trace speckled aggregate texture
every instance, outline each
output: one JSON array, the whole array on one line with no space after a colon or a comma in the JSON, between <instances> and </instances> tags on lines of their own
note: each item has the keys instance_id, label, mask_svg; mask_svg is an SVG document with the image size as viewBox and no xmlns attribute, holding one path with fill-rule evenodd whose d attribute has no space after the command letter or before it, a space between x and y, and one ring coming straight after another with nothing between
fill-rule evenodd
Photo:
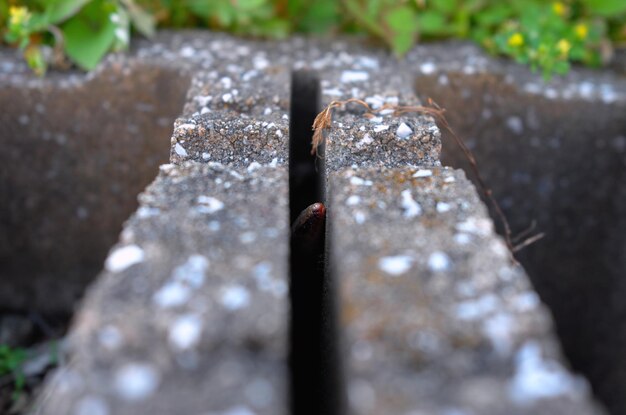
<instances>
[{"instance_id":1,"label":"speckled aggregate texture","mask_svg":"<svg viewBox=\"0 0 626 415\"><path fill-rule=\"evenodd\" d=\"M473 150L480 170L510 221L514 234L526 230L534 221L536 232L545 232L545 237L520 252L518 256L541 298L551 308L564 351L575 369L589 378L595 391L613 414L626 413L626 396L619 385L626 384L626 342L623 319L626 303L617 299L626 296L624 273L626 266L624 214L626 206L626 74L623 69L597 71L577 67L564 77L555 77L549 84L513 63L488 57L477 46L461 43L448 43L437 46L416 48L407 58L416 72L416 92L424 99L430 97L446 109L449 122ZM467 161L450 136L443 133L442 163L468 171ZM621 60L623 64L626 51L621 50Z\"/></svg>"},{"instance_id":2,"label":"speckled aggregate texture","mask_svg":"<svg viewBox=\"0 0 626 415\"><path fill-rule=\"evenodd\" d=\"M205 162L209 160L219 161L239 166L247 166L252 162L285 164L288 158L289 90L291 71L284 54L280 58L269 56L267 51L233 39L225 39L208 48L221 58L222 62L209 70L198 72L192 80L182 117L177 120L172 138L171 159L176 163L186 160Z\"/></svg>"},{"instance_id":3,"label":"speckled aggregate texture","mask_svg":"<svg viewBox=\"0 0 626 415\"><path fill-rule=\"evenodd\" d=\"M156 180L140 197L140 205L104 262L104 270L86 296L70 333L70 360L53 376L40 400L40 414L102 415L149 414L229 415L286 414L288 410L287 340L290 308L288 301L288 199L289 81L292 70L314 71L320 80L323 103L359 97L375 109L385 104L419 105L413 83L415 73L436 74L436 58L446 52L419 48L400 63L385 53L352 42L293 39L283 42L252 42L205 32L161 33L154 41L139 42L129 56L112 55L91 75L52 75L66 89L107 73L109 67L126 74L134 62L165 66L191 82L170 139L170 164L163 165ZM334 110L325 153L331 266L338 302L342 372L349 415L597 414L584 381L569 372L557 346L550 318L521 268L513 265L474 189L460 171L440 167L441 135L432 118L417 113L397 117L389 112L370 117L356 103ZM49 85L26 75L24 66L14 59L0 63L0 81L37 91ZM133 171L121 169L119 184L131 179ZM513 131L524 127L521 119L509 122ZM492 62L480 56L473 58L485 68ZM115 206L117 199L112 196L103 201Z\"/></svg>"},{"instance_id":4,"label":"speckled aggregate texture","mask_svg":"<svg viewBox=\"0 0 626 415\"><path fill-rule=\"evenodd\" d=\"M140 197L141 206L128 222L118 245L113 248L105 265L106 270L88 294L70 337L72 348L70 365L56 373L42 402L42 414L94 414L81 408L98 403L104 414L244 413L265 414L287 414L286 358L289 309L287 271L288 240L287 211L287 173L285 169L265 166L248 171L235 169L216 163L204 165L186 163L182 166L164 165L158 178ZM259 204L253 210L246 201L252 193Z\"/></svg>"},{"instance_id":5,"label":"speckled aggregate texture","mask_svg":"<svg viewBox=\"0 0 626 415\"><path fill-rule=\"evenodd\" d=\"M431 117L417 114L394 116L392 108L373 115L367 114L363 105L351 103L341 108L334 109L331 127L326 138L327 152L326 169L333 170L353 165L363 166L418 165L438 165L440 145L439 132ZM350 47L339 42L322 48L315 44L305 44L296 53L295 67L301 70L313 70L319 74L322 96L322 107L334 101L341 101L354 98L364 101L372 110L379 110L383 106L415 106L420 104L412 87L413 74L410 67L379 51Z\"/></svg>"},{"instance_id":6,"label":"speckled aggregate texture","mask_svg":"<svg viewBox=\"0 0 626 415\"><path fill-rule=\"evenodd\" d=\"M589 400L588 386L582 378L574 377L563 365L548 315L521 268L512 263L509 252L501 239L494 234L493 225L475 191L460 170L429 168L342 169L329 177L332 260L339 299L345 376L349 414L593 414L598 413Z\"/></svg>"}]
</instances>

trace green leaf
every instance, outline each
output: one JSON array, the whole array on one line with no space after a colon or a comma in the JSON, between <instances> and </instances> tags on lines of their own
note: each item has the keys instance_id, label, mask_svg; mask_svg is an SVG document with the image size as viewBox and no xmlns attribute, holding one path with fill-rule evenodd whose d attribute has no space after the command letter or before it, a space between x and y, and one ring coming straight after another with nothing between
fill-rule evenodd
<instances>
[{"instance_id":1,"label":"green leaf","mask_svg":"<svg viewBox=\"0 0 626 415\"><path fill-rule=\"evenodd\" d=\"M297 28L309 33L326 33L330 29L339 23L338 4L333 0L317 0L319 1L312 2L304 15L301 19L300 26Z\"/></svg>"},{"instance_id":2,"label":"green leaf","mask_svg":"<svg viewBox=\"0 0 626 415\"><path fill-rule=\"evenodd\" d=\"M24 56L29 66L37 76L42 76L46 73L47 65L40 48L35 45L30 45L25 49Z\"/></svg>"},{"instance_id":3,"label":"green leaf","mask_svg":"<svg viewBox=\"0 0 626 415\"><path fill-rule=\"evenodd\" d=\"M116 39L115 35L116 25L111 19L110 7L103 0L94 0L72 19L66 22L61 28L65 39L65 51L69 58L84 69L89 70L95 68L105 54L113 45Z\"/></svg>"},{"instance_id":4,"label":"green leaf","mask_svg":"<svg viewBox=\"0 0 626 415\"><path fill-rule=\"evenodd\" d=\"M46 20L50 24L59 24L79 12L80 9L91 0L50 0L47 5L45 11Z\"/></svg>"},{"instance_id":5,"label":"green leaf","mask_svg":"<svg viewBox=\"0 0 626 415\"><path fill-rule=\"evenodd\" d=\"M622 13L626 11L626 1L622 0L583 0L583 3L594 13L602 16L609 17Z\"/></svg>"},{"instance_id":6,"label":"green leaf","mask_svg":"<svg viewBox=\"0 0 626 415\"><path fill-rule=\"evenodd\" d=\"M267 0L236 0L238 1L234 3L236 9L243 12L247 12L255 10L266 5Z\"/></svg>"},{"instance_id":7,"label":"green leaf","mask_svg":"<svg viewBox=\"0 0 626 415\"><path fill-rule=\"evenodd\" d=\"M496 4L476 14L475 18L479 24L484 25L495 25L499 24L504 21L509 17L511 13L511 7L505 4Z\"/></svg>"},{"instance_id":8,"label":"green leaf","mask_svg":"<svg viewBox=\"0 0 626 415\"><path fill-rule=\"evenodd\" d=\"M434 11L425 11L417 15L419 32L424 35L442 35L446 33L447 24L445 18L441 13Z\"/></svg>"},{"instance_id":9,"label":"green leaf","mask_svg":"<svg viewBox=\"0 0 626 415\"><path fill-rule=\"evenodd\" d=\"M188 7L192 13L200 17L207 18L215 17L217 15L224 12L231 14L233 9L228 1L220 0L213 0L209 1L203 0L184 0L186 4L186 7Z\"/></svg>"},{"instance_id":10,"label":"green leaf","mask_svg":"<svg viewBox=\"0 0 626 415\"><path fill-rule=\"evenodd\" d=\"M391 30L392 31L392 35L390 39L392 50L398 55L402 55L408 51L413 45L416 33L417 33L416 17L413 9L405 6L401 6L394 9L385 15L385 21Z\"/></svg>"},{"instance_id":11,"label":"green leaf","mask_svg":"<svg viewBox=\"0 0 626 415\"><path fill-rule=\"evenodd\" d=\"M359 2L355 0L346 0L344 5L348 14L356 21L355 32L359 32L359 29L364 29L374 35L382 39L386 39L386 33L375 18L376 17L369 14L370 10L364 11ZM368 6L372 6L376 0L373 0L369 3L367 3Z\"/></svg>"},{"instance_id":12,"label":"green leaf","mask_svg":"<svg viewBox=\"0 0 626 415\"><path fill-rule=\"evenodd\" d=\"M457 7L456 0L431 0L431 3L434 9L436 9L445 13L453 13Z\"/></svg>"},{"instance_id":13,"label":"green leaf","mask_svg":"<svg viewBox=\"0 0 626 415\"><path fill-rule=\"evenodd\" d=\"M552 68L555 73L560 74L565 74L569 71L570 67L570 65L568 61L558 61L554 63L553 68Z\"/></svg>"},{"instance_id":14,"label":"green leaf","mask_svg":"<svg viewBox=\"0 0 626 415\"><path fill-rule=\"evenodd\" d=\"M396 33L400 32L405 33L412 33L416 32L416 19L415 12L410 7L403 6L393 9L385 15L385 20L389 27Z\"/></svg>"},{"instance_id":15,"label":"green leaf","mask_svg":"<svg viewBox=\"0 0 626 415\"><path fill-rule=\"evenodd\" d=\"M414 44L414 35L409 33L398 33L392 37L391 42L391 46L393 50L396 55L401 56L408 52Z\"/></svg>"},{"instance_id":16,"label":"green leaf","mask_svg":"<svg viewBox=\"0 0 626 415\"><path fill-rule=\"evenodd\" d=\"M288 35L289 29L289 23L281 19L275 18L270 20L262 22L260 25L260 32L259 34L267 37L279 39L284 38Z\"/></svg>"}]
</instances>

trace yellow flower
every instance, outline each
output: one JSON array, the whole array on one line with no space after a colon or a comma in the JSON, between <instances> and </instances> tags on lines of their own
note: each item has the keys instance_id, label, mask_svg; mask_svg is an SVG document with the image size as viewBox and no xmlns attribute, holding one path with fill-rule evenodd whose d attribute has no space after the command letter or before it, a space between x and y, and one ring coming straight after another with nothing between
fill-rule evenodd
<instances>
[{"instance_id":1,"label":"yellow flower","mask_svg":"<svg viewBox=\"0 0 626 415\"><path fill-rule=\"evenodd\" d=\"M588 27L586 24L580 23L575 26L575 32L577 36L581 39L585 39L587 37L588 33Z\"/></svg>"},{"instance_id":2,"label":"yellow flower","mask_svg":"<svg viewBox=\"0 0 626 415\"><path fill-rule=\"evenodd\" d=\"M524 39L522 35L518 32L516 32L509 37L507 42L509 46L516 47L522 46L524 43Z\"/></svg>"},{"instance_id":3,"label":"yellow flower","mask_svg":"<svg viewBox=\"0 0 626 415\"><path fill-rule=\"evenodd\" d=\"M555 13L560 16L564 16L567 10L566 6L561 2L556 2L552 4L552 8Z\"/></svg>"},{"instance_id":4,"label":"yellow flower","mask_svg":"<svg viewBox=\"0 0 626 415\"><path fill-rule=\"evenodd\" d=\"M557 44L557 48L563 57L567 56L572 46L570 42L565 39L561 39Z\"/></svg>"},{"instance_id":5,"label":"yellow flower","mask_svg":"<svg viewBox=\"0 0 626 415\"><path fill-rule=\"evenodd\" d=\"M26 22L30 17L30 13L26 7L21 7L11 6L9 10L9 14L10 18L9 21L9 25L20 25Z\"/></svg>"}]
</instances>

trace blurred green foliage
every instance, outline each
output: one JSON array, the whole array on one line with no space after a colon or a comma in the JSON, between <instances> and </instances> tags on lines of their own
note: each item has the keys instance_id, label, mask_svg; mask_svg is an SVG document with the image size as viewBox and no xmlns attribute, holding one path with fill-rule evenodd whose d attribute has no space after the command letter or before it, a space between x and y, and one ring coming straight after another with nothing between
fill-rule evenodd
<instances>
[{"instance_id":1,"label":"blurred green foliage","mask_svg":"<svg viewBox=\"0 0 626 415\"><path fill-rule=\"evenodd\" d=\"M26 352L20 348L12 348L4 344L0 344L0 376L10 374L13 378L13 399L17 399L22 392L25 385L25 377L22 371L21 367L26 358Z\"/></svg>"},{"instance_id":2,"label":"blurred green foliage","mask_svg":"<svg viewBox=\"0 0 626 415\"><path fill-rule=\"evenodd\" d=\"M132 29L146 36L152 36L156 27L201 27L255 37L282 38L292 33L327 35L342 33L365 34L386 45L398 56L402 56L418 41L449 38L472 39L493 53L507 56L542 72L546 78L567 72L573 61L596 67L609 59L613 49L626 44L626 0L566 0L553 2L541 0L226 0L0 0L0 32L5 42L23 49L26 60L36 73L43 74L48 64L67 65L67 59L84 69L93 69L106 53L127 48Z\"/></svg>"}]
</instances>

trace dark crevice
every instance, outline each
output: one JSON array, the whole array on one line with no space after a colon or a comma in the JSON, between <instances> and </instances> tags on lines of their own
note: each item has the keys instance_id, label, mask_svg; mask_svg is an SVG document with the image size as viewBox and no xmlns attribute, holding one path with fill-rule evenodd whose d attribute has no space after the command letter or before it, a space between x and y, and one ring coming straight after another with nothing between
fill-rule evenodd
<instances>
[{"instance_id":1,"label":"dark crevice","mask_svg":"<svg viewBox=\"0 0 626 415\"><path fill-rule=\"evenodd\" d=\"M290 259L290 279L291 321L290 344L291 413L299 415L310 414L336 414L336 373L332 365L336 351L332 333L333 319L329 309L329 278L326 272L325 249L325 207L315 203L324 202L324 177L323 148L318 152L318 156L311 155L312 123L320 108L320 83L313 73L296 71L292 76L291 95L289 181L290 223L298 222L292 231Z\"/></svg>"}]
</instances>

